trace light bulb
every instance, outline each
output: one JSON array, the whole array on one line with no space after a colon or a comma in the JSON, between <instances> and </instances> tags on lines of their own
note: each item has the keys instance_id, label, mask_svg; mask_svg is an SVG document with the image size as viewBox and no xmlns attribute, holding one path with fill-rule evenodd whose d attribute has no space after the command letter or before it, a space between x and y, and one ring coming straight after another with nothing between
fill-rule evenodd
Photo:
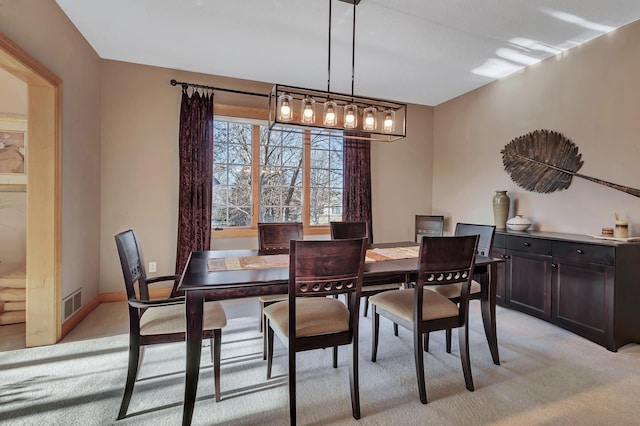
<instances>
[{"instance_id":1,"label":"light bulb","mask_svg":"<svg viewBox=\"0 0 640 426\"><path fill-rule=\"evenodd\" d=\"M301 122L309 124L310 123L315 123L315 101L310 97L308 96L303 99L301 104L302 106L302 111Z\"/></svg>"},{"instance_id":2,"label":"light bulb","mask_svg":"<svg viewBox=\"0 0 640 426\"><path fill-rule=\"evenodd\" d=\"M336 112L337 106L335 102L330 100L324 103L324 111L323 124L326 126L337 126L337 119Z\"/></svg>"},{"instance_id":3,"label":"light bulb","mask_svg":"<svg viewBox=\"0 0 640 426\"><path fill-rule=\"evenodd\" d=\"M395 112L392 110L387 110L382 114L384 115L383 126L383 132L390 133L395 131Z\"/></svg>"},{"instance_id":4,"label":"light bulb","mask_svg":"<svg viewBox=\"0 0 640 426\"><path fill-rule=\"evenodd\" d=\"M365 119L365 123L369 126L371 126L373 125L375 120L372 114L368 114Z\"/></svg>"},{"instance_id":5,"label":"light bulb","mask_svg":"<svg viewBox=\"0 0 640 426\"><path fill-rule=\"evenodd\" d=\"M293 119L293 115L291 106L293 98L289 95L285 93L278 97L279 109L279 120L285 121L289 121Z\"/></svg>"},{"instance_id":6,"label":"light bulb","mask_svg":"<svg viewBox=\"0 0 640 426\"><path fill-rule=\"evenodd\" d=\"M311 106L312 105L306 105L303 113L306 118L309 119L313 116L313 110Z\"/></svg>"},{"instance_id":7,"label":"light bulb","mask_svg":"<svg viewBox=\"0 0 640 426\"><path fill-rule=\"evenodd\" d=\"M344 127L350 129L356 128L357 124L357 106L354 104L349 104L344 107Z\"/></svg>"},{"instance_id":8,"label":"light bulb","mask_svg":"<svg viewBox=\"0 0 640 426\"><path fill-rule=\"evenodd\" d=\"M327 109L327 115L326 113L327 120L331 121L335 120L335 111L334 113L333 109L329 109L328 111Z\"/></svg>"},{"instance_id":9,"label":"light bulb","mask_svg":"<svg viewBox=\"0 0 640 426\"><path fill-rule=\"evenodd\" d=\"M346 116L346 122L349 123L353 123L355 120L355 116L354 116L352 111L349 111Z\"/></svg>"},{"instance_id":10,"label":"light bulb","mask_svg":"<svg viewBox=\"0 0 640 426\"><path fill-rule=\"evenodd\" d=\"M363 130L372 131L374 131L376 127L376 113L377 111L375 107L366 107L363 112L364 118Z\"/></svg>"}]
</instances>

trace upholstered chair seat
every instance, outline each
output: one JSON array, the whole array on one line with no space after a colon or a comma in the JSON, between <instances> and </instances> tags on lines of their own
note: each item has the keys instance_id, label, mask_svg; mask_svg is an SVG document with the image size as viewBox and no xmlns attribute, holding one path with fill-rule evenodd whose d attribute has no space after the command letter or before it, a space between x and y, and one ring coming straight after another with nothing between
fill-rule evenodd
<instances>
[{"instance_id":1,"label":"upholstered chair seat","mask_svg":"<svg viewBox=\"0 0 640 426\"><path fill-rule=\"evenodd\" d=\"M185 308L184 304L176 304L178 305L159 306L152 309L147 309L140 318L140 334L145 336L178 333L185 333ZM206 302L203 308L203 330L211 330L225 327L227 323L226 316L222 306L219 302Z\"/></svg>"},{"instance_id":2,"label":"upholstered chair seat","mask_svg":"<svg viewBox=\"0 0 640 426\"><path fill-rule=\"evenodd\" d=\"M414 289L401 290L381 293L371 296L370 301L381 309L406 320L412 322L414 319ZM458 317L459 313L457 305L444 296L433 291L428 291L424 290L422 321L426 321L454 317Z\"/></svg>"},{"instance_id":3,"label":"upholstered chair seat","mask_svg":"<svg viewBox=\"0 0 640 426\"><path fill-rule=\"evenodd\" d=\"M298 298L296 301L296 337L307 337L341 332L349 330L349 311L346 305L342 302L333 298ZM284 336L288 337L289 318L288 313L288 301L273 304L266 307L264 312L273 328Z\"/></svg>"}]
</instances>

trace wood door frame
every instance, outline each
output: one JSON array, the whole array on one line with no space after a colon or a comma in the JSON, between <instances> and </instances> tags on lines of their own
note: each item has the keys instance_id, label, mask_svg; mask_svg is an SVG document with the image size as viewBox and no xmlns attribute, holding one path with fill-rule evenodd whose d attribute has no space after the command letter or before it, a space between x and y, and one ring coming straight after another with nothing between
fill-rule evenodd
<instances>
[{"instance_id":1,"label":"wood door frame","mask_svg":"<svg viewBox=\"0 0 640 426\"><path fill-rule=\"evenodd\" d=\"M0 31L0 67L28 85L28 106L27 129L29 140L27 147L27 242L26 293L27 303L25 343L27 347L53 344L61 339L62 283L62 252L61 248L62 214L61 204L62 200L61 148L62 144L62 80L11 40Z\"/></svg>"}]
</instances>

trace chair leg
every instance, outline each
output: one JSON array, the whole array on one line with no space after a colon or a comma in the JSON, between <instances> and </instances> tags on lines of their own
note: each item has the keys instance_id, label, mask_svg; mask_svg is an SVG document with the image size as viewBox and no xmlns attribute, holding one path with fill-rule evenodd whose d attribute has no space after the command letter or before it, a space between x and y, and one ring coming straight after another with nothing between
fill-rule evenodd
<instances>
[{"instance_id":1,"label":"chair leg","mask_svg":"<svg viewBox=\"0 0 640 426\"><path fill-rule=\"evenodd\" d=\"M364 304L363 315L365 317L367 317L369 304L369 296L365 296Z\"/></svg>"},{"instance_id":2,"label":"chair leg","mask_svg":"<svg viewBox=\"0 0 640 426\"><path fill-rule=\"evenodd\" d=\"M451 353L451 347L452 333L452 329L448 328L450 329L446 329L446 351L447 353Z\"/></svg>"},{"instance_id":3,"label":"chair leg","mask_svg":"<svg viewBox=\"0 0 640 426\"><path fill-rule=\"evenodd\" d=\"M427 332L422 336L424 336L423 339L424 352L428 352L429 350L429 338L430 334L431 333Z\"/></svg>"},{"instance_id":4,"label":"chair leg","mask_svg":"<svg viewBox=\"0 0 640 426\"><path fill-rule=\"evenodd\" d=\"M294 346L290 340L289 347L289 373L288 377L289 381L289 391L290 413L290 425L295 426L296 424L296 355L295 351Z\"/></svg>"},{"instance_id":5,"label":"chair leg","mask_svg":"<svg viewBox=\"0 0 640 426\"><path fill-rule=\"evenodd\" d=\"M359 384L359 375L358 352L358 341L356 336L350 346L349 344L349 374L351 394L352 410L352 414L355 419L360 419L361 416L360 411Z\"/></svg>"},{"instance_id":6,"label":"chair leg","mask_svg":"<svg viewBox=\"0 0 640 426\"><path fill-rule=\"evenodd\" d=\"M376 306L374 304L372 307L372 340L371 361L376 363L377 355L377 351L379 332L379 315L376 310Z\"/></svg>"},{"instance_id":7,"label":"chair leg","mask_svg":"<svg viewBox=\"0 0 640 426\"><path fill-rule=\"evenodd\" d=\"M211 342L212 352L212 357L214 376L215 402L219 402L221 398L220 383L220 371L221 349L221 329L215 329L214 332L214 336Z\"/></svg>"},{"instance_id":8,"label":"chair leg","mask_svg":"<svg viewBox=\"0 0 640 426\"><path fill-rule=\"evenodd\" d=\"M139 361L141 360L144 347L139 347L139 341L130 342L129 354L128 369L126 382L123 397L117 419L120 420L125 418L132 395L135 381L136 380L139 367Z\"/></svg>"},{"instance_id":9,"label":"chair leg","mask_svg":"<svg viewBox=\"0 0 640 426\"><path fill-rule=\"evenodd\" d=\"M422 343L423 343L422 337L418 331L418 327L416 325L414 328L414 351L416 371L417 380L420 400L423 404L427 404L426 388L424 372L423 347Z\"/></svg>"},{"instance_id":10,"label":"chair leg","mask_svg":"<svg viewBox=\"0 0 640 426\"><path fill-rule=\"evenodd\" d=\"M261 313L261 331L263 335L263 360L266 360L267 358L267 319L265 315Z\"/></svg>"},{"instance_id":11,"label":"chair leg","mask_svg":"<svg viewBox=\"0 0 640 426\"><path fill-rule=\"evenodd\" d=\"M398 328L398 324L396 323L393 324L394 332L394 336L398 337L399 333Z\"/></svg>"},{"instance_id":12,"label":"chair leg","mask_svg":"<svg viewBox=\"0 0 640 426\"><path fill-rule=\"evenodd\" d=\"M333 349L333 368L337 368L338 364L338 346L334 346Z\"/></svg>"},{"instance_id":13,"label":"chair leg","mask_svg":"<svg viewBox=\"0 0 640 426\"><path fill-rule=\"evenodd\" d=\"M267 336L267 344L266 348L267 356L267 379L271 378L272 366L273 354L274 338L274 334L273 329L270 327L268 319L265 327L265 332Z\"/></svg>"},{"instance_id":14,"label":"chair leg","mask_svg":"<svg viewBox=\"0 0 640 426\"><path fill-rule=\"evenodd\" d=\"M264 327L264 314L263 316L264 303L261 301L259 301L260 305L260 316L259 331L262 332L265 330Z\"/></svg>"},{"instance_id":15,"label":"chair leg","mask_svg":"<svg viewBox=\"0 0 640 426\"><path fill-rule=\"evenodd\" d=\"M462 328L458 328L459 343L460 351L460 355L466 387L470 391L474 391L473 379L471 369L469 351L469 332L467 322Z\"/></svg>"}]
</instances>

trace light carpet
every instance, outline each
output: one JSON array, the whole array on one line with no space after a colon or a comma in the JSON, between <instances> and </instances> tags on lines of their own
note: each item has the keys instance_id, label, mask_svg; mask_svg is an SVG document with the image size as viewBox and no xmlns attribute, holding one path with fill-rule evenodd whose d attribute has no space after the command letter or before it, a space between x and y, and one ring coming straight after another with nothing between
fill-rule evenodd
<instances>
[{"instance_id":1,"label":"light carpet","mask_svg":"<svg viewBox=\"0 0 640 426\"><path fill-rule=\"evenodd\" d=\"M615 353L545 322L514 311L498 308L497 319L501 366L493 365L484 335L477 302L473 302L471 312L471 354L475 393L465 389L455 331L452 355L445 352L443 332L431 334L430 353L425 356L428 405L421 404L417 392L411 334L401 328L399 337L393 336L391 323L382 318L378 362L370 362L370 318L360 318L360 354L361 420L355 421L351 416L346 348L340 349L339 369L331 368L331 350L318 350L298 354L298 423L314 425L336 424L373 425L404 424L468 425L475 424L506 425L638 425L637 408L640 398L640 345L628 345ZM126 375L128 335L125 304L121 303L102 304L61 343L53 346L0 352L0 423L10 425L181 425L184 385L184 343L148 347L126 419L115 422ZM261 356L262 342L256 315L245 315L241 304L227 304L229 324L223 331L220 402L214 402L212 372L207 341L203 347L201 372L193 425L288 425L287 361L284 346L277 345L272 380L266 380L266 365Z\"/></svg>"}]
</instances>

